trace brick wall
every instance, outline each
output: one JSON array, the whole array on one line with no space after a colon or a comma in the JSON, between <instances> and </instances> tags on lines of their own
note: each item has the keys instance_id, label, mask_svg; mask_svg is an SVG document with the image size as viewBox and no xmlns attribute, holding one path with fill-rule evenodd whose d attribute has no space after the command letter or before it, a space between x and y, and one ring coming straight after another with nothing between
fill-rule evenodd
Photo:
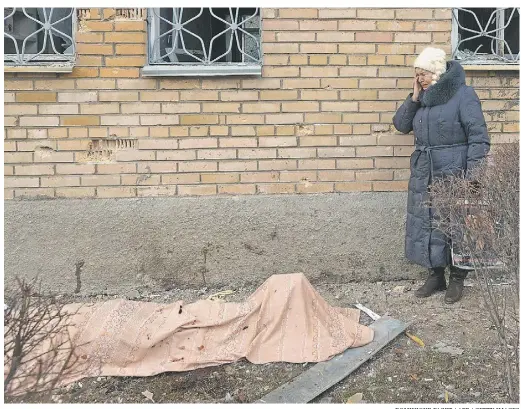
<instances>
[{"instance_id":1,"label":"brick wall","mask_svg":"<svg viewBox=\"0 0 521 409\"><path fill-rule=\"evenodd\" d=\"M187 195L301 193L406 190L413 136L396 133L391 124L392 116L410 90L413 71L410 67L417 53L430 43L450 51L450 9L262 9L264 64L262 78L235 77L221 78L140 78L140 68L144 65L147 36L144 16L107 9L80 10L77 38L77 64L71 74L37 73L5 73L5 118L5 199L18 199L38 197L72 198L97 197L102 198ZM467 83L474 86L482 101L493 143L519 141L519 70L467 72Z\"/></svg>"}]
</instances>

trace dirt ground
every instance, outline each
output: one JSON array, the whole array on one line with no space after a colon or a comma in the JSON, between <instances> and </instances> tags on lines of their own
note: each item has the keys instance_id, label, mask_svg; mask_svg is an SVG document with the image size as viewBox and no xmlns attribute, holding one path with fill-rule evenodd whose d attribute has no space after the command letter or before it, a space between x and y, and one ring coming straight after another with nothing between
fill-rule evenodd
<instances>
[{"instance_id":1,"label":"dirt ground","mask_svg":"<svg viewBox=\"0 0 521 409\"><path fill-rule=\"evenodd\" d=\"M363 403L443 403L448 396L449 403L509 403L502 381L501 361L497 349L497 337L475 282L467 280L464 299L455 305L444 305L442 292L427 299L416 299L412 291L420 285L419 281L337 284L313 283L327 301L334 305L347 307L359 302L381 315L387 314L410 324L410 331L424 341L425 347L421 347L402 334L374 357L345 379L314 400L315 403L342 403L355 393L363 393ZM31 401L65 403L143 403L147 402L166 403L243 403L252 402L310 368L312 364L295 364L279 363L255 365L244 360L232 364L181 373L167 373L145 378L94 378L82 380L57 391L49 398L34 397ZM175 290L159 294L130 294L127 298L160 302L170 302L181 299L191 302L222 290L209 288L197 290ZM226 301L241 301L254 291L253 288L230 288L237 292L226 297ZM372 321L362 312L362 322L368 324ZM108 296L97 296L98 300L108 299ZM75 298L76 302L87 299Z\"/></svg>"}]
</instances>

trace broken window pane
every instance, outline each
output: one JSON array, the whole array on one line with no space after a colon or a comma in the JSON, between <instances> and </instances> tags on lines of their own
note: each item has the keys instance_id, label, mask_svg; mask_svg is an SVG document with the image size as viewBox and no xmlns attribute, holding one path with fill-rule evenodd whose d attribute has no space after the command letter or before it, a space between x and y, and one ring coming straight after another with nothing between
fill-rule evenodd
<instances>
[{"instance_id":1,"label":"broken window pane","mask_svg":"<svg viewBox=\"0 0 521 409\"><path fill-rule=\"evenodd\" d=\"M464 49L473 50L478 50L479 54L492 54L492 44L489 38L475 35L483 30L481 29L495 30L497 27L497 14L495 8L479 8L470 10L460 9L458 15L458 19L461 26L459 33L461 44Z\"/></svg>"},{"instance_id":2,"label":"broken window pane","mask_svg":"<svg viewBox=\"0 0 521 409\"><path fill-rule=\"evenodd\" d=\"M4 8L4 61L17 64L36 63L46 61L61 61L73 59L74 54L73 23L74 8L10 8Z\"/></svg>"},{"instance_id":3,"label":"broken window pane","mask_svg":"<svg viewBox=\"0 0 521 409\"><path fill-rule=\"evenodd\" d=\"M470 61L474 63L492 63L496 62L509 63L519 63L519 8L468 8L458 8L453 11L454 28L457 32L457 44L453 44L455 59Z\"/></svg>"},{"instance_id":4,"label":"broken window pane","mask_svg":"<svg viewBox=\"0 0 521 409\"><path fill-rule=\"evenodd\" d=\"M260 12L258 8L162 8L151 10L152 23L150 33L151 43L150 64L192 64L204 65L226 63L230 64L243 63L259 64L261 56L260 51Z\"/></svg>"},{"instance_id":5,"label":"broken window pane","mask_svg":"<svg viewBox=\"0 0 521 409\"><path fill-rule=\"evenodd\" d=\"M505 49L505 53L512 54L519 54L520 50L519 46L520 38L519 34L520 26L519 22L520 18L519 9L514 8L510 8L505 10L505 32L504 36L507 41L508 46L510 47L510 51L506 46Z\"/></svg>"}]
</instances>

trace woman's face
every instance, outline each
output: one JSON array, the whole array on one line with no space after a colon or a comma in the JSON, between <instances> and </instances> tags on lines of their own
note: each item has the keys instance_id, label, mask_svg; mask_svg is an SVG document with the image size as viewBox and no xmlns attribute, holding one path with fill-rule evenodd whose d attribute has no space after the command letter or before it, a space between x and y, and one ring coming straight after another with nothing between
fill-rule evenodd
<instances>
[{"instance_id":1,"label":"woman's face","mask_svg":"<svg viewBox=\"0 0 521 409\"><path fill-rule=\"evenodd\" d=\"M417 68L415 70L416 76L423 90L426 90L431 84L433 80L432 75L433 77L433 73L429 71Z\"/></svg>"}]
</instances>

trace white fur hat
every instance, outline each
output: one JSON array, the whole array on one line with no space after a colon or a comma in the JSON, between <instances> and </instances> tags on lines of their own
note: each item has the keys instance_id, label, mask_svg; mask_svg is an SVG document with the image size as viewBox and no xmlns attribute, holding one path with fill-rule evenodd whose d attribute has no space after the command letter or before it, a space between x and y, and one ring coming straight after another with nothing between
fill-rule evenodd
<instances>
[{"instance_id":1,"label":"white fur hat","mask_svg":"<svg viewBox=\"0 0 521 409\"><path fill-rule=\"evenodd\" d=\"M441 49L431 47L427 47L422 51L416 59L414 63L414 68L420 68L429 71L433 73L433 80L432 84L436 83L439 78L446 70L446 53Z\"/></svg>"}]
</instances>

